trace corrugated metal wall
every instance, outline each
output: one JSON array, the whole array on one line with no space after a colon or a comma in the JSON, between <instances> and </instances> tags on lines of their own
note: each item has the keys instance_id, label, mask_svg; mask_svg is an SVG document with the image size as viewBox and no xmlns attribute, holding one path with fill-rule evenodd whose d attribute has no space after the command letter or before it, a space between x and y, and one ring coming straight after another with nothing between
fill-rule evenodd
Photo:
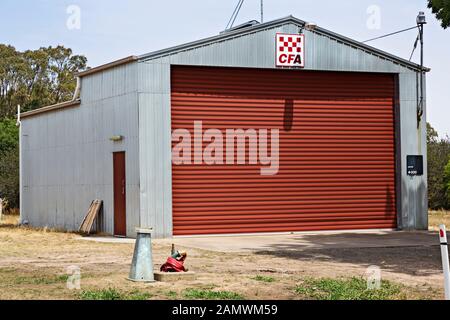
<instances>
[{"instance_id":1,"label":"corrugated metal wall","mask_svg":"<svg viewBox=\"0 0 450 320\"><path fill-rule=\"evenodd\" d=\"M399 155L401 163L401 194L399 224L403 229L415 229L428 230L428 205L427 162L426 122L427 120L426 111L426 107L420 126L417 125L417 119L416 112L418 100L419 74L411 72L412 73L399 73L399 109L400 153ZM424 155L424 176L409 177L407 174L407 167L406 163L407 155Z\"/></svg>"},{"instance_id":2,"label":"corrugated metal wall","mask_svg":"<svg viewBox=\"0 0 450 320\"><path fill-rule=\"evenodd\" d=\"M146 227L154 227L154 237L170 237L172 233L172 199L171 156L170 93L170 66L158 64L139 64L139 144L141 193L140 202L140 210L141 226Z\"/></svg>"},{"instance_id":3,"label":"corrugated metal wall","mask_svg":"<svg viewBox=\"0 0 450 320\"><path fill-rule=\"evenodd\" d=\"M171 115L167 111L170 107L170 70L172 65L223 66L262 68L275 68L275 36L276 32L297 33L300 26L293 23L284 24L210 43L160 56L142 59L139 64L139 94L140 128L139 134L141 173L141 219L156 228L156 237L166 237L172 234L172 181L170 148L171 130L170 131ZM401 141L397 157L401 163L399 169L401 176L399 182L400 207L399 227L409 229L427 229L426 176L410 178L406 174L406 154L422 154L426 157L426 135L425 116L418 130L417 128L415 107L417 102L417 73L409 68L326 35L305 31L307 45L306 70L373 72L399 73L399 112L398 137ZM155 168L164 168L163 172L154 172Z\"/></svg>"},{"instance_id":4,"label":"corrugated metal wall","mask_svg":"<svg viewBox=\"0 0 450 320\"><path fill-rule=\"evenodd\" d=\"M127 232L130 236L135 234L134 228L139 225L139 185L137 64L130 64L82 78L81 106L47 113L23 119L24 163L23 219L28 220L34 226L45 226L73 230L77 230L92 200L101 198L104 202L104 214L101 220L101 231L113 233L113 224L112 153L116 151L127 151L127 213L128 225ZM114 143L108 139L114 135L123 135L125 140Z\"/></svg>"}]
</instances>

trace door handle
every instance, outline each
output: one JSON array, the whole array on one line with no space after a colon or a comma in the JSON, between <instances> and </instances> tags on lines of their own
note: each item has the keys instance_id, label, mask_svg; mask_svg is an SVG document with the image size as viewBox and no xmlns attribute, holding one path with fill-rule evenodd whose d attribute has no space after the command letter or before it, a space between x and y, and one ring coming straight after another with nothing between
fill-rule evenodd
<instances>
[{"instance_id":1,"label":"door handle","mask_svg":"<svg viewBox=\"0 0 450 320\"><path fill-rule=\"evenodd\" d=\"M122 180L122 193L124 196L125 192L125 180Z\"/></svg>"}]
</instances>

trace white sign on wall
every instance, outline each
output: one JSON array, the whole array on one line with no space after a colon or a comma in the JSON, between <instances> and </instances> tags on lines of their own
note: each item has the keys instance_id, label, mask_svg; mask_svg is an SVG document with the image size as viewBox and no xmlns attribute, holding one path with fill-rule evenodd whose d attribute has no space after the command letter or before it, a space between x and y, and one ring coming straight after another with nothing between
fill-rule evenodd
<instances>
[{"instance_id":1,"label":"white sign on wall","mask_svg":"<svg viewBox=\"0 0 450 320\"><path fill-rule=\"evenodd\" d=\"M305 39L304 34L287 34L278 33L276 36L276 67L292 67L303 68L305 65L304 61L305 45Z\"/></svg>"}]
</instances>

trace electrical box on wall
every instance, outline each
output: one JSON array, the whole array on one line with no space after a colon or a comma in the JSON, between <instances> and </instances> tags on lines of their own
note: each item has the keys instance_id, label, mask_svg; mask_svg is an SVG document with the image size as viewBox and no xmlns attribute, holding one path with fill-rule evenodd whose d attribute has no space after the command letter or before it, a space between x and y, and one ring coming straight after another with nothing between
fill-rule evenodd
<instances>
[{"instance_id":1,"label":"electrical box on wall","mask_svg":"<svg viewBox=\"0 0 450 320\"><path fill-rule=\"evenodd\" d=\"M410 176L422 176L423 174L423 156L419 155L408 155L407 158L407 174Z\"/></svg>"}]
</instances>

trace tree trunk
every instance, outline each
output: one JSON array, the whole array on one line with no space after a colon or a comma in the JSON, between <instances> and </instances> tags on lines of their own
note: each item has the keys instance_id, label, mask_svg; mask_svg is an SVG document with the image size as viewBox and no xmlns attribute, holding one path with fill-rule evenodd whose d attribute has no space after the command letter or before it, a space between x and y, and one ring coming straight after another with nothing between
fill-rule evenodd
<instances>
[{"instance_id":1,"label":"tree trunk","mask_svg":"<svg viewBox=\"0 0 450 320\"><path fill-rule=\"evenodd\" d=\"M3 209L3 199L0 198L0 223L2 219Z\"/></svg>"}]
</instances>

